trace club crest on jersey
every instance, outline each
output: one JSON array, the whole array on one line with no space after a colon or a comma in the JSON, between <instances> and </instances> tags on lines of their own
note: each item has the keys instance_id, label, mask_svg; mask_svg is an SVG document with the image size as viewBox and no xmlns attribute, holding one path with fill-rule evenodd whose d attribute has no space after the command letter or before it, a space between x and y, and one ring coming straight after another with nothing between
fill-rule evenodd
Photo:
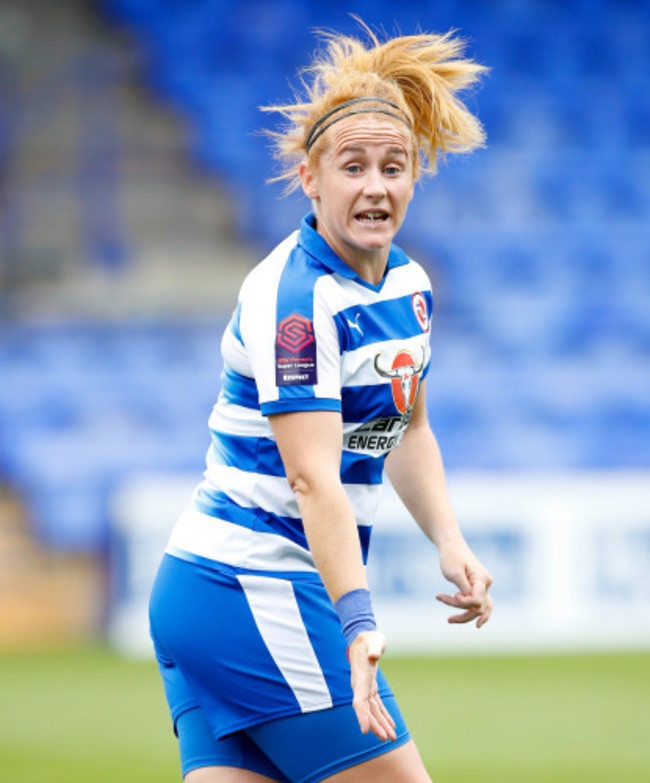
<instances>
[{"instance_id":1,"label":"club crest on jersey","mask_svg":"<svg viewBox=\"0 0 650 783\"><path fill-rule=\"evenodd\" d=\"M374 368L381 377L390 379L393 399L397 410L404 416L410 415L416 400L421 374L424 368L424 350L421 361L418 365L410 351L402 350L397 353L392 362L390 368L380 366L380 359L384 354L376 354L374 360Z\"/></svg>"},{"instance_id":2,"label":"club crest on jersey","mask_svg":"<svg viewBox=\"0 0 650 783\"><path fill-rule=\"evenodd\" d=\"M276 386L300 385L304 384L313 385L317 383L316 355L316 341L311 320L295 313L286 317L279 323L276 338Z\"/></svg>"},{"instance_id":3,"label":"club crest on jersey","mask_svg":"<svg viewBox=\"0 0 650 783\"><path fill-rule=\"evenodd\" d=\"M417 292L412 295L411 305L415 316L423 332L428 332L429 328L429 320L425 298L421 292Z\"/></svg>"}]
</instances>

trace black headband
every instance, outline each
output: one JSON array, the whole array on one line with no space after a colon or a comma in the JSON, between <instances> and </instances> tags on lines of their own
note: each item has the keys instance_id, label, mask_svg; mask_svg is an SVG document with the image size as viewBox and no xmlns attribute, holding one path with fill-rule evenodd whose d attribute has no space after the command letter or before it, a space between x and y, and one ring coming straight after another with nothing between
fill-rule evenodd
<instances>
[{"instance_id":1,"label":"black headband","mask_svg":"<svg viewBox=\"0 0 650 783\"><path fill-rule=\"evenodd\" d=\"M321 118L314 123L309 132L305 144L306 151L308 152L319 137L333 124L346 117L361 113L380 113L388 115L398 119L412 129L412 124L406 113L398 104L386 99L372 96L370 97L360 97L349 100L340 104L324 114ZM360 103L361 102L377 102L388 105L399 112L399 114L394 111L375 107L368 107L355 109L344 113L336 117L329 122L326 122L332 115L351 105Z\"/></svg>"}]
</instances>

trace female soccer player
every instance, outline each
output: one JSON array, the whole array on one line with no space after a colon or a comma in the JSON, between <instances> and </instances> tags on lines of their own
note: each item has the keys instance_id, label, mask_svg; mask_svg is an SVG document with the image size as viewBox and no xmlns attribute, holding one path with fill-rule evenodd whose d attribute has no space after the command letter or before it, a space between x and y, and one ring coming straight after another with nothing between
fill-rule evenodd
<instances>
[{"instance_id":1,"label":"female soccer player","mask_svg":"<svg viewBox=\"0 0 650 783\"><path fill-rule=\"evenodd\" d=\"M301 186L314 208L298 228L248 275L222 342L224 365L221 393L210 418L211 441L205 478L173 530L151 597L151 630L180 748L182 770L187 783L336 782L361 781L418 783L430 780L378 664L386 640L375 624L364 566L384 468L416 522L438 548L442 571L458 592L437 597L455 610L449 622L484 624L491 615L490 575L468 548L450 508L441 457L426 416L425 381L430 359L431 288L423 269L391 243L404 219L420 171L434 169L437 153L469 151L485 141L481 126L454 94L476 80L484 68L462 57L462 44L450 34L400 37L381 42L367 29L368 42L331 34L325 54L312 65L305 102L275 107L290 123L275 137L289 186Z\"/></svg>"}]
</instances>

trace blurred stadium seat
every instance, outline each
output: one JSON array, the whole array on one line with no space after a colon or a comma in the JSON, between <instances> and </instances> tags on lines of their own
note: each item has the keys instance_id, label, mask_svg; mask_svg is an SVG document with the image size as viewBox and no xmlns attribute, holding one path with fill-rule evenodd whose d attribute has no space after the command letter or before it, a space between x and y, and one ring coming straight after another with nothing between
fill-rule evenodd
<instances>
[{"instance_id":1,"label":"blurred stadium seat","mask_svg":"<svg viewBox=\"0 0 650 783\"><path fill-rule=\"evenodd\" d=\"M488 129L489 148L468 159L441 163L439 178L419 189L398 241L427 265L433 278L438 312L429 389L431 413L450 468L648 468L650 458L650 3L643 0L580 2L426 2L377 0L353 5L359 16L389 32L457 28L470 40L470 51L492 69L480 94L469 99ZM119 323L8 326L0 343L0 464L8 476L34 494L37 527L45 538L66 547L100 547L106 532L107 500L112 482L138 466L200 470L207 415L218 383L217 323L136 324L126 320ZM195 163L227 184L237 199L237 230L242 238L269 247L293 229L307 205L295 198L279 199L281 187L262 184L275 171L265 141L256 131L276 121L258 112L258 106L291 99L290 81L314 48L313 27L358 30L344 3L154 0L105 0L99 4L106 19L126 30L142 56L147 87L187 118Z\"/></svg>"}]
</instances>

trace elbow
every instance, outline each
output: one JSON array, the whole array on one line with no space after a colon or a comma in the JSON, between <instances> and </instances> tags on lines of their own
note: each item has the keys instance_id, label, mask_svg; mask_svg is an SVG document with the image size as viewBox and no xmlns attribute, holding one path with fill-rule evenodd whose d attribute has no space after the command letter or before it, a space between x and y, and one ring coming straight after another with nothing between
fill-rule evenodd
<instances>
[{"instance_id":1,"label":"elbow","mask_svg":"<svg viewBox=\"0 0 650 783\"><path fill-rule=\"evenodd\" d=\"M335 491L335 487L341 487L340 475L336 474L328 475L326 471L320 470L310 470L304 467L300 467L292 470L287 470L287 480L292 491L299 503L308 498L317 496Z\"/></svg>"},{"instance_id":2,"label":"elbow","mask_svg":"<svg viewBox=\"0 0 650 783\"><path fill-rule=\"evenodd\" d=\"M294 495L298 498L309 494L310 487L310 483L307 477L301 471L297 470L298 471L287 472L287 479L290 487Z\"/></svg>"}]
</instances>

